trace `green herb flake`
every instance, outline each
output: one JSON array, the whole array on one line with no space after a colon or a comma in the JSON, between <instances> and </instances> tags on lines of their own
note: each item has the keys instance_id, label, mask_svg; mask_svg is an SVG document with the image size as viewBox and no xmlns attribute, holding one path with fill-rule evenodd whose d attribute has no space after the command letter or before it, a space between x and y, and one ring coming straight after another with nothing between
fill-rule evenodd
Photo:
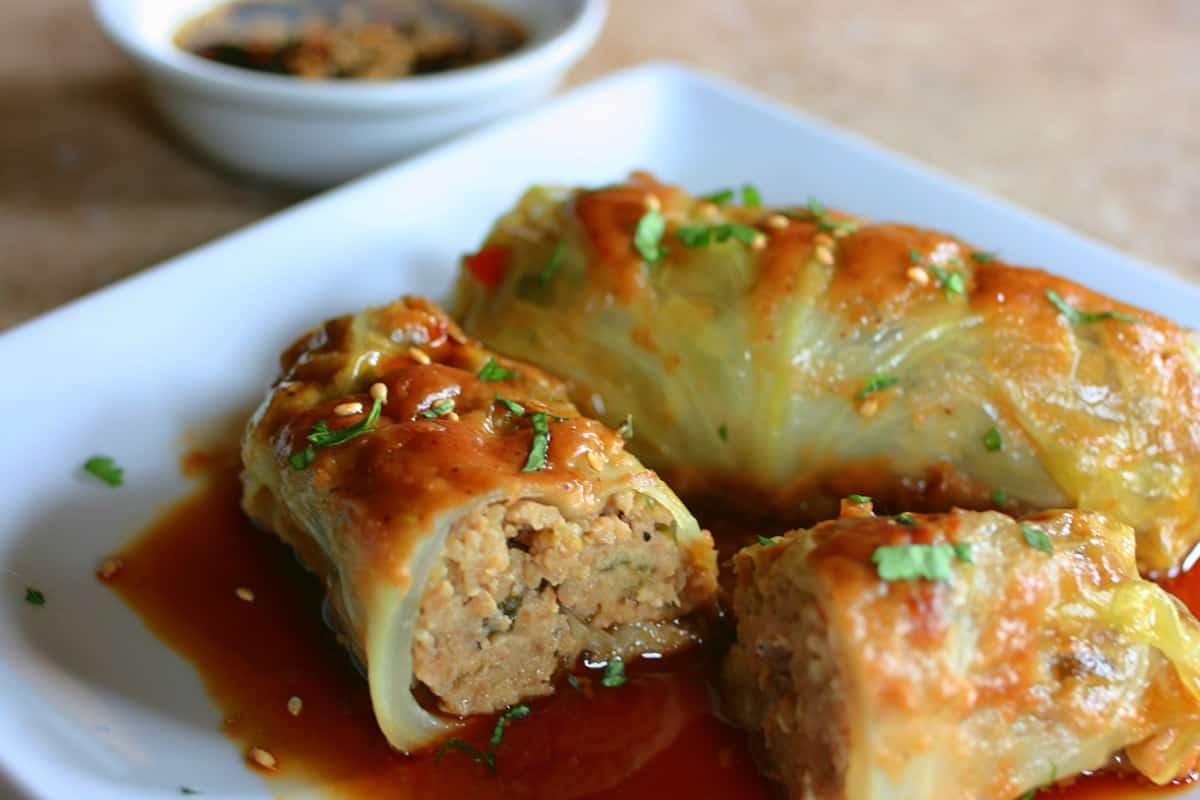
<instances>
[{"instance_id":1,"label":"green herb flake","mask_svg":"<svg viewBox=\"0 0 1200 800\"><path fill-rule=\"evenodd\" d=\"M940 543L936 544L912 544L879 546L873 553L870 561L876 565L877 573L883 581L914 580L923 579L927 580L948 581L952 578L952 565L955 560L972 563L969 545L963 544L956 545Z\"/></svg>"},{"instance_id":2,"label":"green herb flake","mask_svg":"<svg viewBox=\"0 0 1200 800\"><path fill-rule=\"evenodd\" d=\"M26 587L25 600L29 604L41 607L45 605L45 596L41 591L31 587Z\"/></svg>"},{"instance_id":3,"label":"green herb flake","mask_svg":"<svg viewBox=\"0 0 1200 800\"><path fill-rule=\"evenodd\" d=\"M531 714L531 710L529 706L524 704L519 704L510 708L498 717L489 741L492 747L499 747L502 742L504 731L508 723L526 718Z\"/></svg>"},{"instance_id":4,"label":"green herb flake","mask_svg":"<svg viewBox=\"0 0 1200 800\"><path fill-rule=\"evenodd\" d=\"M914 515L908 512L904 512L896 516L897 523L907 526L914 526L918 524L918 522Z\"/></svg>"},{"instance_id":5,"label":"green herb flake","mask_svg":"<svg viewBox=\"0 0 1200 800\"><path fill-rule=\"evenodd\" d=\"M836 220L830 217L824 206L815 199L809 199L807 208L814 222L820 231L832 234L848 234L857 231L857 225L850 222Z\"/></svg>"},{"instance_id":6,"label":"green herb flake","mask_svg":"<svg viewBox=\"0 0 1200 800\"><path fill-rule=\"evenodd\" d=\"M966 285L964 276L960 273L954 272L949 272L933 265L928 266L929 271L933 273L939 284L944 289L947 300L951 300L956 296L966 296Z\"/></svg>"},{"instance_id":7,"label":"green herb flake","mask_svg":"<svg viewBox=\"0 0 1200 800\"><path fill-rule=\"evenodd\" d=\"M1002 507L1007 504L1008 498L1007 491L1001 488L998 488L993 491L991 495L992 504L997 507Z\"/></svg>"},{"instance_id":8,"label":"green herb flake","mask_svg":"<svg viewBox=\"0 0 1200 800\"><path fill-rule=\"evenodd\" d=\"M718 428L718 434L719 438L723 441L728 441L728 434L729 436L728 428L726 424L722 423Z\"/></svg>"},{"instance_id":9,"label":"green herb flake","mask_svg":"<svg viewBox=\"0 0 1200 800\"><path fill-rule=\"evenodd\" d=\"M179 793L182 795L198 795L201 793L199 791L190 787L184 786L179 786Z\"/></svg>"},{"instance_id":10,"label":"green herb flake","mask_svg":"<svg viewBox=\"0 0 1200 800\"><path fill-rule=\"evenodd\" d=\"M358 436L374 431L382 410L383 403L382 399L376 398L369 413L359 422L336 430L330 429L324 421L317 422L305 438L309 444L302 450L290 455L288 461L294 469L303 470L315 461L315 449L340 445Z\"/></svg>"},{"instance_id":11,"label":"green herb flake","mask_svg":"<svg viewBox=\"0 0 1200 800\"><path fill-rule=\"evenodd\" d=\"M895 377L881 374L876 374L869 377L865 385L854 397L858 400L862 400L872 394L886 389L899 383L899 379Z\"/></svg>"},{"instance_id":12,"label":"green herb flake","mask_svg":"<svg viewBox=\"0 0 1200 800\"><path fill-rule=\"evenodd\" d=\"M667 251L661 244L665 231L665 219L658 210L652 209L645 212L638 222L636 227L633 241L635 249L649 264L656 264L663 258Z\"/></svg>"},{"instance_id":13,"label":"green herb flake","mask_svg":"<svg viewBox=\"0 0 1200 800\"><path fill-rule=\"evenodd\" d=\"M910 248L908 252L910 260L915 264L919 264L923 260L924 256L920 252L915 249Z\"/></svg>"},{"instance_id":14,"label":"green herb flake","mask_svg":"<svg viewBox=\"0 0 1200 800\"><path fill-rule=\"evenodd\" d=\"M1048 300L1071 324L1088 324L1108 320L1117 320L1137 324L1141 321L1129 314L1112 310L1097 312L1082 311L1071 307L1055 290L1047 289L1045 293Z\"/></svg>"},{"instance_id":15,"label":"green herb flake","mask_svg":"<svg viewBox=\"0 0 1200 800\"><path fill-rule=\"evenodd\" d=\"M503 381L514 377L518 374L516 371L505 368L499 365L494 358L489 358L488 360L480 370L477 377L482 381L487 382L494 382Z\"/></svg>"},{"instance_id":16,"label":"green herb flake","mask_svg":"<svg viewBox=\"0 0 1200 800\"><path fill-rule=\"evenodd\" d=\"M560 240L557 244L550 258L537 276L537 280L541 287L548 287L561 268L565 259L566 249L565 242Z\"/></svg>"},{"instance_id":17,"label":"green herb flake","mask_svg":"<svg viewBox=\"0 0 1200 800\"><path fill-rule=\"evenodd\" d=\"M737 223L722 223L710 226L698 225L685 226L674 231L675 235L686 247L695 248L708 246L714 241L721 243L725 242L732 238L744 245L751 247L761 234L756 227Z\"/></svg>"},{"instance_id":18,"label":"green herb flake","mask_svg":"<svg viewBox=\"0 0 1200 800\"><path fill-rule=\"evenodd\" d=\"M1003 446L1002 436L998 428L993 427L982 436L982 441L986 449L991 452L997 452L1002 450Z\"/></svg>"},{"instance_id":19,"label":"green herb flake","mask_svg":"<svg viewBox=\"0 0 1200 800\"><path fill-rule=\"evenodd\" d=\"M525 408L519 403L496 394L495 397L495 401L503 406L510 412L519 416L523 416L525 413Z\"/></svg>"},{"instance_id":20,"label":"green herb flake","mask_svg":"<svg viewBox=\"0 0 1200 800\"><path fill-rule=\"evenodd\" d=\"M987 264L992 262L996 259L996 255L994 253L985 251L971 251L970 256L976 263L983 264Z\"/></svg>"},{"instance_id":21,"label":"green herb flake","mask_svg":"<svg viewBox=\"0 0 1200 800\"><path fill-rule=\"evenodd\" d=\"M581 686L579 681L577 677L573 674L568 674L566 680L569 686L578 691L582 691Z\"/></svg>"},{"instance_id":22,"label":"green herb flake","mask_svg":"<svg viewBox=\"0 0 1200 800\"><path fill-rule=\"evenodd\" d=\"M600 683L604 688L616 688L626 683L625 666L623 660L619 657L614 657L607 662Z\"/></svg>"},{"instance_id":23,"label":"green herb flake","mask_svg":"<svg viewBox=\"0 0 1200 800\"><path fill-rule=\"evenodd\" d=\"M633 416L629 412L617 429L618 435L625 441L631 441L634 437L634 429Z\"/></svg>"},{"instance_id":24,"label":"green herb flake","mask_svg":"<svg viewBox=\"0 0 1200 800\"><path fill-rule=\"evenodd\" d=\"M745 207L752 208L762 207L762 198L757 188L751 184L744 184L741 190L742 203Z\"/></svg>"},{"instance_id":25,"label":"green herb flake","mask_svg":"<svg viewBox=\"0 0 1200 800\"><path fill-rule=\"evenodd\" d=\"M420 412L419 416L428 419L432 419L444 416L450 413L455 408L455 400L448 398L437 401L428 409Z\"/></svg>"},{"instance_id":26,"label":"green herb flake","mask_svg":"<svg viewBox=\"0 0 1200 800\"><path fill-rule=\"evenodd\" d=\"M541 470L547 466L547 453L549 442L549 415L545 412L533 412L529 415L533 432L531 447L527 460L521 471L530 472Z\"/></svg>"},{"instance_id":27,"label":"green herb flake","mask_svg":"<svg viewBox=\"0 0 1200 800\"><path fill-rule=\"evenodd\" d=\"M701 200L718 205L723 205L733 200L735 193L733 189L725 188L706 195L701 196Z\"/></svg>"},{"instance_id":28,"label":"green herb flake","mask_svg":"<svg viewBox=\"0 0 1200 800\"><path fill-rule=\"evenodd\" d=\"M761 546L768 546L774 544L775 539L759 535L757 536L758 544Z\"/></svg>"},{"instance_id":29,"label":"green herb flake","mask_svg":"<svg viewBox=\"0 0 1200 800\"><path fill-rule=\"evenodd\" d=\"M1031 524L1023 523L1021 526L1021 531L1026 542L1029 546L1037 550L1047 553L1053 553L1053 544L1047 533L1042 529Z\"/></svg>"},{"instance_id":30,"label":"green herb flake","mask_svg":"<svg viewBox=\"0 0 1200 800\"><path fill-rule=\"evenodd\" d=\"M84 470L111 487L118 487L123 485L123 477L124 469L116 464L113 458L106 456L95 456L88 459L83 466Z\"/></svg>"},{"instance_id":31,"label":"green herb flake","mask_svg":"<svg viewBox=\"0 0 1200 800\"><path fill-rule=\"evenodd\" d=\"M863 504L872 502L872 497L860 494L850 494L846 498L855 504Z\"/></svg>"},{"instance_id":32,"label":"green herb flake","mask_svg":"<svg viewBox=\"0 0 1200 800\"><path fill-rule=\"evenodd\" d=\"M974 563L971 543L967 542L953 544L955 557L960 561L966 563Z\"/></svg>"},{"instance_id":33,"label":"green herb flake","mask_svg":"<svg viewBox=\"0 0 1200 800\"><path fill-rule=\"evenodd\" d=\"M436 764L440 763L442 756L447 752L460 752L466 755L473 762L485 766L490 772L495 773L496 767L495 754L490 751L483 751L462 739L456 738L450 738L441 743L435 751L434 759Z\"/></svg>"}]
</instances>

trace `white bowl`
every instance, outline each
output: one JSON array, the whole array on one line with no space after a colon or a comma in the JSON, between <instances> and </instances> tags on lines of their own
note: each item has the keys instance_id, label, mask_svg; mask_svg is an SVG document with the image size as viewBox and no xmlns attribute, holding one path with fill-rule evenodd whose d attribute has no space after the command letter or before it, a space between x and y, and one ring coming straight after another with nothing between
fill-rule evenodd
<instances>
[{"instance_id":1,"label":"white bowl","mask_svg":"<svg viewBox=\"0 0 1200 800\"><path fill-rule=\"evenodd\" d=\"M318 187L340 182L419 150L502 115L525 108L546 97L595 40L606 16L606 0L496 0L490 4L507 11L524 23L531 41L515 53L482 65L385 82L309 81L227 66L198 57L174 45L173 37L183 23L219 4L219 0L91 0L100 26L143 72L156 103L177 133L194 148L238 171L293 185Z\"/></svg>"}]
</instances>

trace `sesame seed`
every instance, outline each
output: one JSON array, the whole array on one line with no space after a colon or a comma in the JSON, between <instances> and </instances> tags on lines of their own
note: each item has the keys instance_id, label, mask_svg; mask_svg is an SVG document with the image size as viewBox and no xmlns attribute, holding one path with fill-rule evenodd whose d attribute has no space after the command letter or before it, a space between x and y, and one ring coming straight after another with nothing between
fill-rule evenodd
<instances>
[{"instance_id":1,"label":"sesame seed","mask_svg":"<svg viewBox=\"0 0 1200 800\"><path fill-rule=\"evenodd\" d=\"M459 344L466 344L468 341L467 337L457 329L451 328L447 333L448 337L455 342Z\"/></svg>"},{"instance_id":2,"label":"sesame seed","mask_svg":"<svg viewBox=\"0 0 1200 800\"><path fill-rule=\"evenodd\" d=\"M867 397L859 406L858 411L860 415L866 418L872 417L879 411L879 404L877 399L873 397Z\"/></svg>"},{"instance_id":3,"label":"sesame seed","mask_svg":"<svg viewBox=\"0 0 1200 800\"><path fill-rule=\"evenodd\" d=\"M646 209L656 211L661 210L661 201L655 194L646 194L643 199L643 203Z\"/></svg>"},{"instance_id":4,"label":"sesame seed","mask_svg":"<svg viewBox=\"0 0 1200 800\"><path fill-rule=\"evenodd\" d=\"M370 387L369 394L373 400L378 400L387 403L388 391L387 385L381 382L376 382Z\"/></svg>"},{"instance_id":5,"label":"sesame seed","mask_svg":"<svg viewBox=\"0 0 1200 800\"><path fill-rule=\"evenodd\" d=\"M825 233L819 233L814 236L813 242L817 246L832 247L834 243L832 237Z\"/></svg>"},{"instance_id":6,"label":"sesame seed","mask_svg":"<svg viewBox=\"0 0 1200 800\"><path fill-rule=\"evenodd\" d=\"M930 282L930 278L928 273L924 268L915 266L908 269L906 272L908 279L914 283L924 286Z\"/></svg>"},{"instance_id":7,"label":"sesame seed","mask_svg":"<svg viewBox=\"0 0 1200 800\"><path fill-rule=\"evenodd\" d=\"M361 402L352 401L338 404L332 411L337 416L348 416L362 413L363 407Z\"/></svg>"},{"instance_id":8,"label":"sesame seed","mask_svg":"<svg viewBox=\"0 0 1200 800\"><path fill-rule=\"evenodd\" d=\"M826 265L832 265L834 262L832 251L828 247L820 246L815 249L815 256L818 261Z\"/></svg>"},{"instance_id":9,"label":"sesame seed","mask_svg":"<svg viewBox=\"0 0 1200 800\"><path fill-rule=\"evenodd\" d=\"M762 250L766 248L768 242L765 234L759 233L751 240L751 247L755 250Z\"/></svg>"},{"instance_id":10,"label":"sesame seed","mask_svg":"<svg viewBox=\"0 0 1200 800\"><path fill-rule=\"evenodd\" d=\"M604 462L600 454L594 451L589 450L586 454L586 459L589 465L596 471L601 471L604 466Z\"/></svg>"},{"instance_id":11,"label":"sesame seed","mask_svg":"<svg viewBox=\"0 0 1200 800\"><path fill-rule=\"evenodd\" d=\"M702 217L710 219L716 218L720 212L718 207L716 204L709 202L704 202L697 207L697 211Z\"/></svg>"},{"instance_id":12,"label":"sesame seed","mask_svg":"<svg viewBox=\"0 0 1200 800\"><path fill-rule=\"evenodd\" d=\"M787 217L781 214L773 213L766 217L764 224L768 227L776 229L780 229L785 228L789 225L789 221Z\"/></svg>"},{"instance_id":13,"label":"sesame seed","mask_svg":"<svg viewBox=\"0 0 1200 800\"><path fill-rule=\"evenodd\" d=\"M260 747L253 747L249 750L248 757L253 763L265 769L274 770L277 765L277 761L273 754L266 750Z\"/></svg>"},{"instance_id":14,"label":"sesame seed","mask_svg":"<svg viewBox=\"0 0 1200 800\"><path fill-rule=\"evenodd\" d=\"M303 707L303 702L301 698L297 696L291 696L287 703L287 709L289 714L293 716L298 716L301 714Z\"/></svg>"},{"instance_id":15,"label":"sesame seed","mask_svg":"<svg viewBox=\"0 0 1200 800\"><path fill-rule=\"evenodd\" d=\"M423 351L415 347L410 347L407 352L409 356L422 365L427 365L431 363L431 358Z\"/></svg>"},{"instance_id":16,"label":"sesame seed","mask_svg":"<svg viewBox=\"0 0 1200 800\"><path fill-rule=\"evenodd\" d=\"M251 589L244 587L237 588L235 593L238 598L249 603L254 602L255 596Z\"/></svg>"},{"instance_id":17,"label":"sesame seed","mask_svg":"<svg viewBox=\"0 0 1200 800\"><path fill-rule=\"evenodd\" d=\"M111 557L105 559L98 568L98 575L103 580L108 580L115 576L123 567L125 563L117 558Z\"/></svg>"},{"instance_id":18,"label":"sesame seed","mask_svg":"<svg viewBox=\"0 0 1200 800\"><path fill-rule=\"evenodd\" d=\"M449 411L444 417L450 421L456 422L460 420L459 415L453 411Z\"/></svg>"}]
</instances>

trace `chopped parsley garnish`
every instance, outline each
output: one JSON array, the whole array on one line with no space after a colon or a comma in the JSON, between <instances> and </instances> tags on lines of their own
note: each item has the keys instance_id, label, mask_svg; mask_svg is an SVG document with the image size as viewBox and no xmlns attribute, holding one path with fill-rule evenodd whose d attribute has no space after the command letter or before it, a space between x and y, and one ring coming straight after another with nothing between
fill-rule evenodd
<instances>
[{"instance_id":1,"label":"chopped parsley garnish","mask_svg":"<svg viewBox=\"0 0 1200 800\"><path fill-rule=\"evenodd\" d=\"M604 688L616 688L626 683L625 666L622 658L618 657L614 657L607 662L600 683Z\"/></svg>"},{"instance_id":2,"label":"chopped parsley garnish","mask_svg":"<svg viewBox=\"0 0 1200 800\"><path fill-rule=\"evenodd\" d=\"M760 535L757 536L758 544L761 546L768 546L774 544L774 539Z\"/></svg>"},{"instance_id":3,"label":"chopped parsley garnish","mask_svg":"<svg viewBox=\"0 0 1200 800\"><path fill-rule=\"evenodd\" d=\"M525 408L520 404L512 400L503 397L496 393L494 400L504 406L510 412L519 416L523 416L525 413Z\"/></svg>"},{"instance_id":4,"label":"chopped parsley garnish","mask_svg":"<svg viewBox=\"0 0 1200 800\"><path fill-rule=\"evenodd\" d=\"M1135 317L1126 313L1112 310L1097 312L1082 311L1071 307L1055 290L1047 289L1045 293L1048 300L1071 324L1087 324L1112 319L1136 324L1140 321Z\"/></svg>"},{"instance_id":5,"label":"chopped parsley garnish","mask_svg":"<svg viewBox=\"0 0 1200 800\"><path fill-rule=\"evenodd\" d=\"M887 545L876 548L871 558L881 579L887 581L927 579L926 580L951 580L953 560L973 563L970 543L941 544L919 544Z\"/></svg>"},{"instance_id":6,"label":"chopped parsley garnish","mask_svg":"<svg viewBox=\"0 0 1200 800\"><path fill-rule=\"evenodd\" d=\"M106 456L95 456L87 460L83 466L84 470L96 477L111 487L118 487L123 485L123 468L117 465L113 458Z\"/></svg>"},{"instance_id":7,"label":"chopped parsley garnish","mask_svg":"<svg viewBox=\"0 0 1200 800\"><path fill-rule=\"evenodd\" d=\"M29 604L37 606L44 606L46 601L43 593L39 590L30 587L26 587L25 600Z\"/></svg>"},{"instance_id":8,"label":"chopped parsley garnish","mask_svg":"<svg viewBox=\"0 0 1200 800\"><path fill-rule=\"evenodd\" d=\"M897 522L903 525L910 526L914 526L918 524L918 522L913 514L907 512L899 514L896 518Z\"/></svg>"},{"instance_id":9,"label":"chopped parsley garnish","mask_svg":"<svg viewBox=\"0 0 1200 800\"><path fill-rule=\"evenodd\" d=\"M686 247L695 248L707 246L713 241L722 243L732 238L745 245L750 246L759 237L760 233L755 227L736 223L722 223L714 225L696 225L684 226L676 230L675 234Z\"/></svg>"},{"instance_id":10,"label":"chopped parsley garnish","mask_svg":"<svg viewBox=\"0 0 1200 800\"><path fill-rule=\"evenodd\" d=\"M969 256L976 262L980 264L988 264L996 259L996 255L993 253L985 251L972 251Z\"/></svg>"},{"instance_id":11,"label":"chopped parsley garnish","mask_svg":"<svg viewBox=\"0 0 1200 800\"><path fill-rule=\"evenodd\" d=\"M827 211L821 203L815 199L809 199L807 208L812 217L814 222L820 231L833 234L838 232L851 233L857 231L857 225L851 222L835 220L829 216Z\"/></svg>"},{"instance_id":12,"label":"chopped parsley garnish","mask_svg":"<svg viewBox=\"0 0 1200 800\"><path fill-rule=\"evenodd\" d=\"M633 241L635 249L649 264L654 264L661 260L667 251L661 244L662 239L665 233L665 219L658 210L652 209L645 212L638 222L636 227Z\"/></svg>"},{"instance_id":13,"label":"chopped parsley garnish","mask_svg":"<svg viewBox=\"0 0 1200 800\"><path fill-rule=\"evenodd\" d=\"M719 438L723 441L728 441L728 428L726 424L722 423L718 428L718 432Z\"/></svg>"},{"instance_id":14,"label":"chopped parsley garnish","mask_svg":"<svg viewBox=\"0 0 1200 800\"><path fill-rule=\"evenodd\" d=\"M871 394L881 391L895 385L899 382L898 378L891 376L879 374L875 374L868 379L865 385L855 396L857 400L862 400Z\"/></svg>"},{"instance_id":15,"label":"chopped parsley garnish","mask_svg":"<svg viewBox=\"0 0 1200 800\"><path fill-rule=\"evenodd\" d=\"M1029 546L1037 550L1048 553L1053 553L1053 545L1051 540L1044 530L1036 526L1025 523L1021 525L1021 531L1026 542Z\"/></svg>"},{"instance_id":16,"label":"chopped parsley garnish","mask_svg":"<svg viewBox=\"0 0 1200 800\"><path fill-rule=\"evenodd\" d=\"M992 491L991 499L994 506L1001 507L1007 503L1008 497L1006 490L999 488Z\"/></svg>"},{"instance_id":17,"label":"chopped parsley garnish","mask_svg":"<svg viewBox=\"0 0 1200 800\"><path fill-rule=\"evenodd\" d=\"M453 399L447 398L436 402L433 406L419 413L419 415L424 418L431 419L447 415L455 408L455 402Z\"/></svg>"},{"instance_id":18,"label":"chopped parsley garnish","mask_svg":"<svg viewBox=\"0 0 1200 800\"><path fill-rule=\"evenodd\" d=\"M725 188L703 196L700 198L704 201L720 205L730 202L734 197L735 193L733 189Z\"/></svg>"},{"instance_id":19,"label":"chopped parsley garnish","mask_svg":"<svg viewBox=\"0 0 1200 800\"><path fill-rule=\"evenodd\" d=\"M966 293L965 277L960 273L954 272L949 272L931 264L926 268L932 272L944 290L948 300L952 299L956 295L965 297Z\"/></svg>"},{"instance_id":20,"label":"chopped parsley garnish","mask_svg":"<svg viewBox=\"0 0 1200 800\"><path fill-rule=\"evenodd\" d=\"M747 207L760 207L762 203L761 195L755 186L751 184L744 184L741 190L742 200L742 204Z\"/></svg>"},{"instance_id":21,"label":"chopped parsley garnish","mask_svg":"<svg viewBox=\"0 0 1200 800\"><path fill-rule=\"evenodd\" d=\"M982 441L986 449L991 452L997 452L1003 449L1003 440L1000 432L997 427L993 427L982 436Z\"/></svg>"},{"instance_id":22,"label":"chopped parsley garnish","mask_svg":"<svg viewBox=\"0 0 1200 800\"><path fill-rule=\"evenodd\" d=\"M495 773L496 769L495 753L490 751L482 751L464 740L457 738L450 738L439 745L435 752L435 764L439 763L444 753L450 751L462 752L466 755L475 763L484 765L490 772Z\"/></svg>"},{"instance_id":23,"label":"chopped parsley garnish","mask_svg":"<svg viewBox=\"0 0 1200 800\"><path fill-rule=\"evenodd\" d=\"M911 261L915 264L919 264L923 260L923 256L920 252L915 249L909 248L909 257Z\"/></svg>"},{"instance_id":24,"label":"chopped parsley garnish","mask_svg":"<svg viewBox=\"0 0 1200 800\"><path fill-rule=\"evenodd\" d=\"M577 677L573 674L568 674L566 680L570 687L576 690L581 690L581 686L579 681Z\"/></svg>"},{"instance_id":25,"label":"chopped parsley garnish","mask_svg":"<svg viewBox=\"0 0 1200 800\"><path fill-rule=\"evenodd\" d=\"M634 430L633 417L630 412L625 418L617 429L617 433L625 441L633 440L634 434Z\"/></svg>"},{"instance_id":26,"label":"chopped parsley garnish","mask_svg":"<svg viewBox=\"0 0 1200 800\"><path fill-rule=\"evenodd\" d=\"M560 269L565 257L566 247L564 242L560 240L557 244L550 258L537 276L538 283L544 287L550 284Z\"/></svg>"},{"instance_id":27,"label":"chopped parsley garnish","mask_svg":"<svg viewBox=\"0 0 1200 800\"><path fill-rule=\"evenodd\" d=\"M516 371L505 368L499 365L494 358L490 358L479 371L478 377L481 381L488 382L493 382L502 381L514 377L518 374Z\"/></svg>"},{"instance_id":28,"label":"chopped parsley garnish","mask_svg":"<svg viewBox=\"0 0 1200 800\"><path fill-rule=\"evenodd\" d=\"M549 415L545 412L537 411L529 415L533 432L531 447L526 463L522 469L523 472L533 472L545 468L547 461L546 457L549 443Z\"/></svg>"},{"instance_id":29,"label":"chopped parsley garnish","mask_svg":"<svg viewBox=\"0 0 1200 800\"><path fill-rule=\"evenodd\" d=\"M860 494L850 494L846 498L855 504L863 504L871 502L872 497Z\"/></svg>"},{"instance_id":30,"label":"chopped parsley garnish","mask_svg":"<svg viewBox=\"0 0 1200 800\"><path fill-rule=\"evenodd\" d=\"M306 437L308 444L305 448L290 455L288 461L295 470L303 470L315 461L315 450L342 444L360 435L372 432L375 428L381 413L383 402L381 398L376 398L370 411L363 419L352 425L336 430L330 429L324 421L317 422Z\"/></svg>"},{"instance_id":31,"label":"chopped parsley garnish","mask_svg":"<svg viewBox=\"0 0 1200 800\"><path fill-rule=\"evenodd\" d=\"M492 747L497 747L501 745L503 735L505 728L509 722L523 719L529 716L531 711L528 705L520 704L512 707L499 716L496 723L489 741Z\"/></svg>"}]
</instances>

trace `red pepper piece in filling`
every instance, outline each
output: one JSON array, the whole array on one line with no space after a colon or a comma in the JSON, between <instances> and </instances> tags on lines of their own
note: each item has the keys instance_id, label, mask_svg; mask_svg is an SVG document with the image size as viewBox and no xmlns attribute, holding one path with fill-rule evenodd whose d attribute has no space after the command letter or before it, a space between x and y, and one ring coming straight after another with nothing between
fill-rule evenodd
<instances>
[{"instance_id":1,"label":"red pepper piece in filling","mask_svg":"<svg viewBox=\"0 0 1200 800\"><path fill-rule=\"evenodd\" d=\"M507 270L510 253L510 248L504 245L489 245L484 247L476 253L464 256L464 264L471 275L482 284L491 289L497 288L502 282Z\"/></svg>"}]
</instances>

